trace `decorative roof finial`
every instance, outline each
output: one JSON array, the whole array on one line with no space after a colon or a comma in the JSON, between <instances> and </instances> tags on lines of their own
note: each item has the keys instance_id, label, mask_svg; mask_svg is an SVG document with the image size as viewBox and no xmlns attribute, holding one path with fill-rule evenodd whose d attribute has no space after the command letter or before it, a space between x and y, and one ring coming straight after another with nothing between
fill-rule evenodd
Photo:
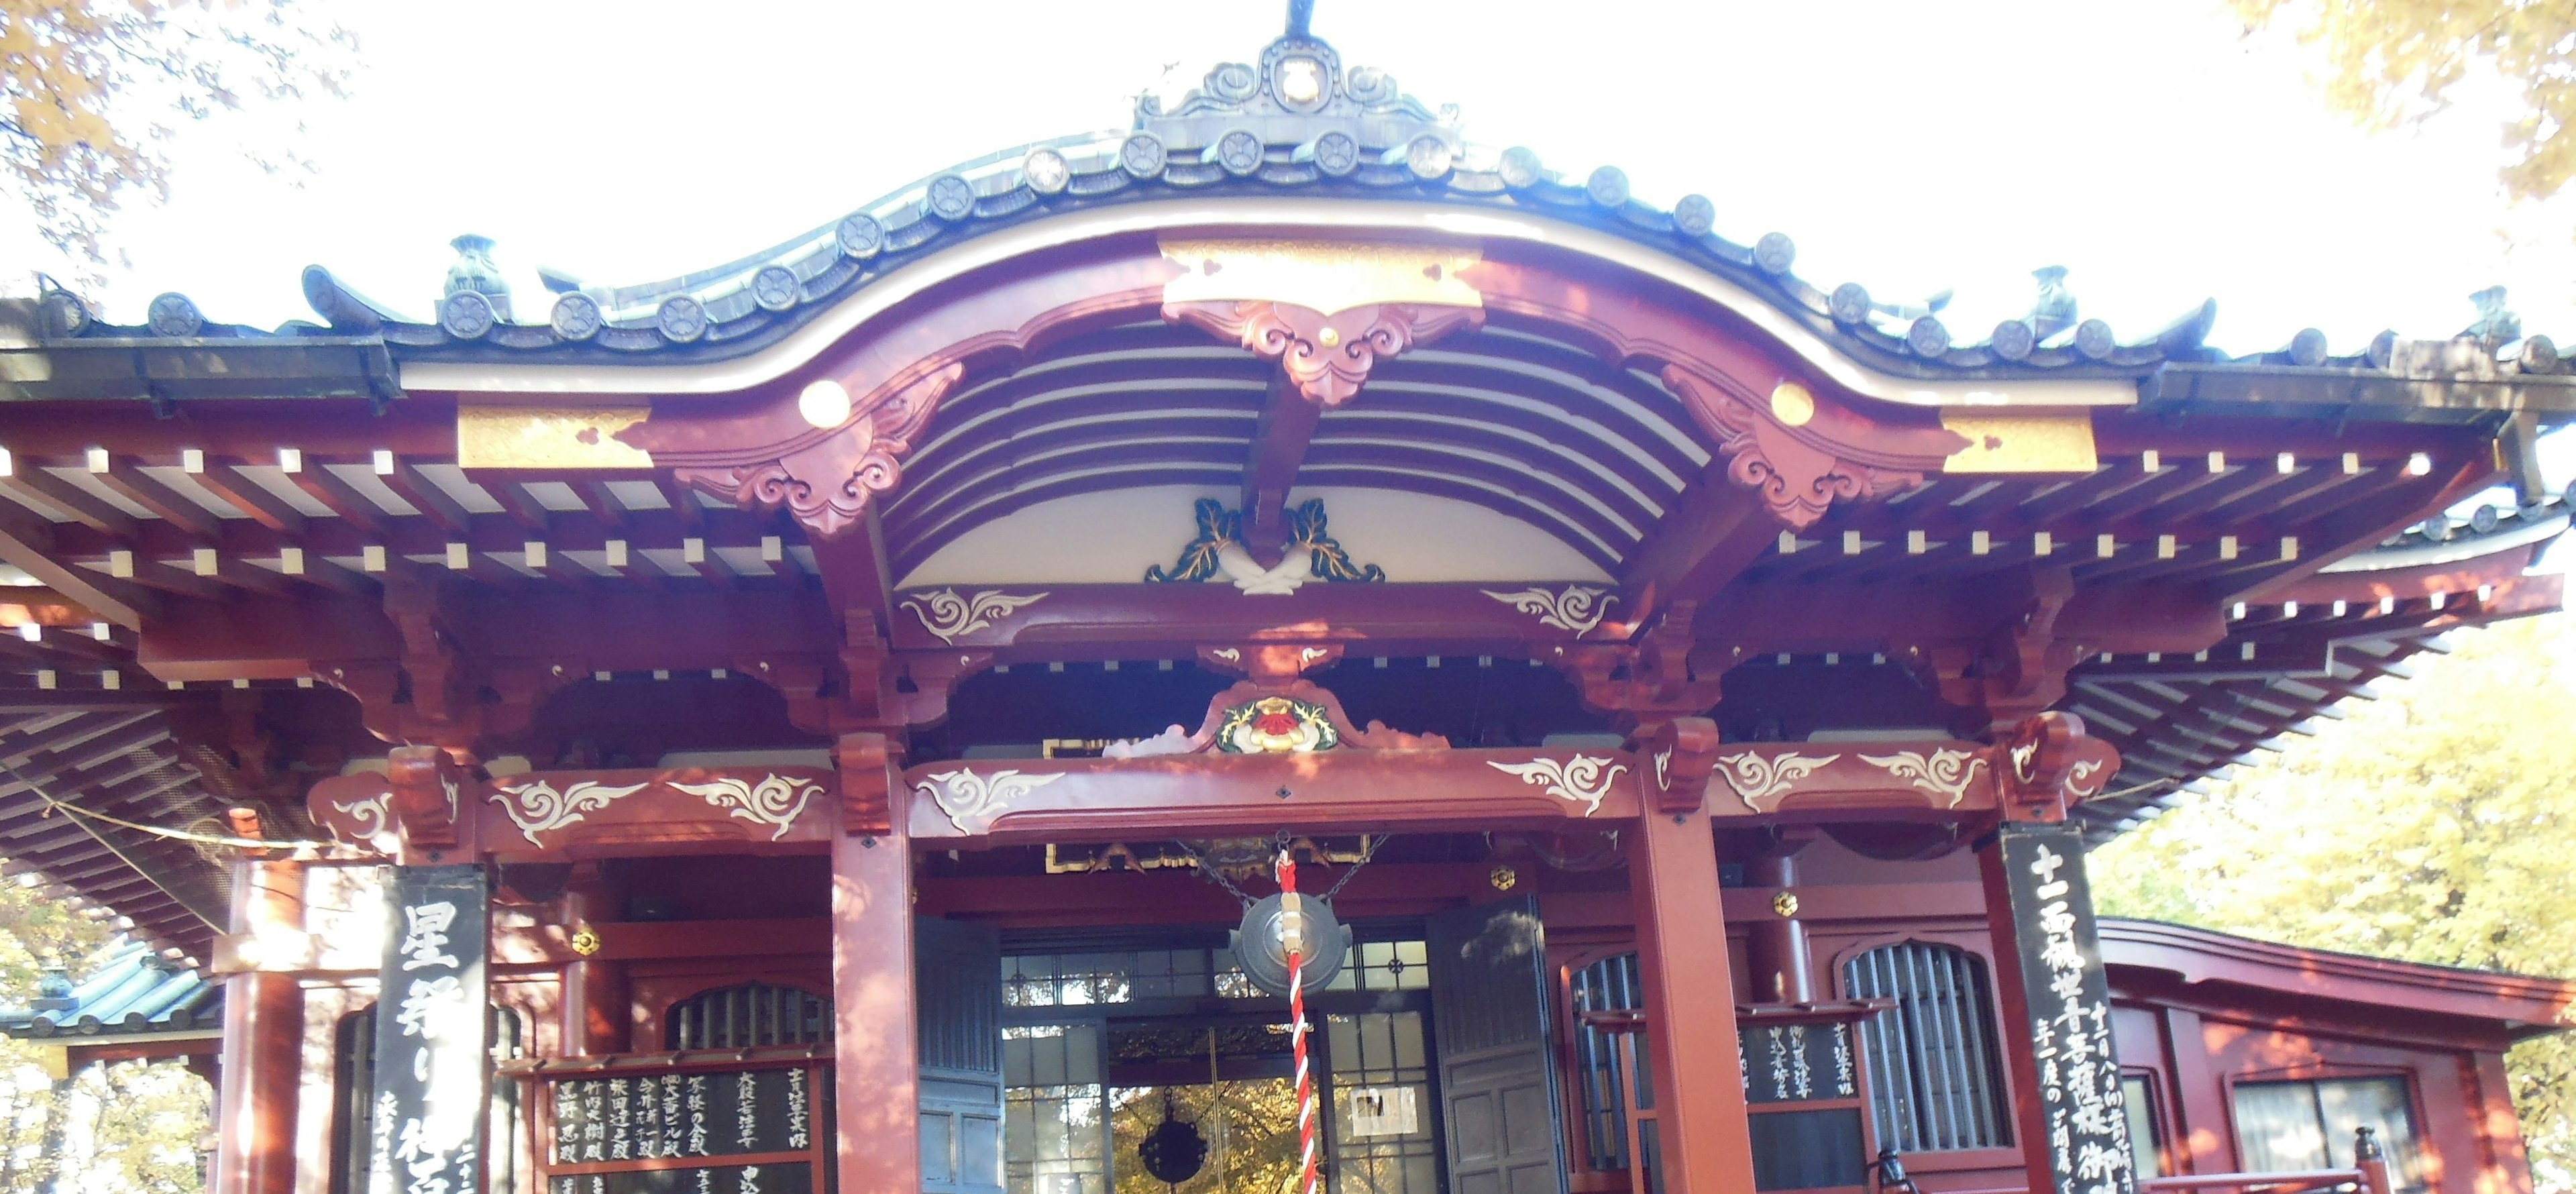
<instances>
[{"instance_id":1,"label":"decorative roof finial","mask_svg":"<svg viewBox=\"0 0 2576 1194\"><path fill-rule=\"evenodd\" d=\"M439 324L450 334L462 339L477 339L511 318L509 287L489 254L494 244L490 238L474 234L457 235L450 243L459 255L448 271L438 314Z\"/></svg>"},{"instance_id":2,"label":"decorative roof finial","mask_svg":"<svg viewBox=\"0 0 2576 1194\"><path fill-rule=\"evenodd\" d=\"M2042 340L2076 324L2078 317L2078 302L2063 282L2069 269L2060 265L2052 265L2032 271L2038 283L2038 294L2029 317L2035 339Z\"/></svg>"},{"instance_id":3,"label":"decorative roof finial","mask_svg":"<svg viewBox=\"0 0 2576 1194\"><path fill-rule=\"evenodd\" d=\"M1304 39L1312 37L1310 29L1314 0L1289 0L1286 32L1285 37Z\"/></svg>"},{"instance_id":4,"label":"decorative roof finial","mask_svg":"<svg viewBox=\"0 0 2576 1194\"><path fill-rule=\"evenodd\" d=\"M450 243L459 255L448 271L442 297L470 291L483 295L490 301L496 315L506 321L509 317L509 288L490 255L495 242L491 238L475 234L465 234L453 238Z\"/></svg>"},{"instance_id":5,"label":"decorative roof finial","mask_svg":"<svg viewBox=\"0 0 2576 1194\"><path fill-rule=\"evenodd\" d=\"M2491 347L2499 346L2521 338L2518 316L2506 306L2507 296L2506 288L2500 285L2481 290L2470 296L2478 311L2478 319L2460 333L2460 338L2474 339Z\"/></svg>"}]
</instances>

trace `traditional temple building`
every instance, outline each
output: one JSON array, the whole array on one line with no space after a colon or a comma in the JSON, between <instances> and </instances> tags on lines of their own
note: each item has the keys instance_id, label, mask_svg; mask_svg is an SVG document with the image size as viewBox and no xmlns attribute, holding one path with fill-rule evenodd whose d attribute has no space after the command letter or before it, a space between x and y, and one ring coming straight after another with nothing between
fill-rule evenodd
<instances>
[{"instance_id":1,"label":"traditional temple building","mask_svg":"<svg viewBox=\"0 0 2576 1194\"><path fill-rule=\"evenodd\" d=\"M316 322L263 331L211 322L176 293L119 327L60 290L12 309L0 341L0 559L10 568L0 846L14 872L114 907L177 962L222 978L221 1194L1281 1190L1346 1194L2324 1188L2499 1194L2530 1188L2500 1054L2559 1023L2576 989L2092 918L2081 852L2389 677L2444 631L2559 608L2559 578L2525 572L2570 520L2534 443L2576 413L2576 373L2495 303L2466 334L2333 355L2318 332L2248 357L2209 347L2214 304L2140 337L2085 317L2054 270L2028 318L1953 330L1936 312L1801 278L1790 239L1727 229L1723 198L1647 205L1614 167L1567 178L1526 149L1489 150L1377 70L1346 64L1296 16L1284 36L1127 129L987 154L757 255L659 283L514 295L471 236L427 320L305 271Z\"/></svg>"}]
</instances>

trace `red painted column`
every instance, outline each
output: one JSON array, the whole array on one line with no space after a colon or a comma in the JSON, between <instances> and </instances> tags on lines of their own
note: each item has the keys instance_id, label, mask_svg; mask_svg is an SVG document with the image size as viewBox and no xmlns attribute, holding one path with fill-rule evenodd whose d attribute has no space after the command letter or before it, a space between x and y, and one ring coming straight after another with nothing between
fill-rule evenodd
<instances>
[{"instance_id":1,"label":"red painted column","mask_svg":"<svg viewBox=\"0 0 2576 1194\"><path fill-rule=\"evenodd\" d=\"M1781 913L1775 895L1774 914L1749 925L1748 956L1755 1002L1800 1003L1814 1001L1812 952L1803 922L1792 913ZM1778 894L1794 897L1797 880L1796 860L1793 855L1781 854L1757 858L1747 863L1747 882L1750 887L1775 889Z\"/></svg>"},{"instance_id":2,"label":"red painted column","mask_svg":"<svg viewBox=\"0 0 2576 1194\"><path fill-rule=\"evenodd\" d=\"M601 1056L629 1051L633 1016L625 962L584 957L565 964L562 974L562 1046L565 1056ZM616 895L595 862L578 863L563 896L566 926L576 931L600 921L613 921L623 918Z\"/></svg>"},{"instance_id":3,"label":"red painted column","mask_svg":"<svg viewBox=\"0 0 2576 1194\"><path fill-rule=\"evenodd\" d=\"M1753 1187L1752 1161L1714 841L1709 819L1703 813L1643 815L1628 848L1635 903L1661 1153L1667 1194L1749 1194Z\"/></svg>"},{"instance_id":4,"label":"red painted column","mask_svg":"<svg viewBox=\"0 0 2576 1194\"><path fill-rule=\"evenodd\" d=\"M217 1124L219 1141L214 1173L213 1194L292 1194L296 1159L294 1134L304 1033L302 994L294 975L251 970L226 978ZM302 867L294 862L244 858L232 864L229 931L250 940L303 934ZM233 810L233 831L244 838L261 836L257 816L245 810ZM259 951L253 948L246 960L256 965Z\"/></svg>"},{"instance_id":5,"label":"red painted column","mask_svg":"<svg viewBox=\"0 0 2576 1194\"><path fill-rule=\"evenodd\" d=\"M900 800L893 807L893 832L837 835L833 849L832 898L839 1190L895 1193L921 1190L910 856Z\"/></svg>"}]
</instances>

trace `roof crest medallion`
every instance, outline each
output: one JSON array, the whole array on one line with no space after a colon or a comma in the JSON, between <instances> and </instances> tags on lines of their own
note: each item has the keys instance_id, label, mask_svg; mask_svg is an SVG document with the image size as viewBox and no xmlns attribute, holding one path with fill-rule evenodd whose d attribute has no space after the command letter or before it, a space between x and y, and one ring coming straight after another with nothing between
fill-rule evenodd
<instances>
[{"instance_id":1,"label":"roof crest medallion","mask_svg":"<svg viewBox=\"0 0 2576 1194\"><path fill-rule=\"evenodd\" d=\"M1334 178L1349 175L1363 164L1402 164L1426 179L1446 175L1465 145L1455 105L1435 110L1400 91L1393 76L1373 67L1344 68L1338 51L1310 32L1304 9L1292 12L1286 30L1264 48L1257 64L1219 63L1167 113L1158 95L1139 95L1133 133L1123 159L1132 171L1148 156L1157 170L1167 161L1211 163L1236 176L1254 175L1266 165L1309 165Z\"/></svg>"}]
</instances>

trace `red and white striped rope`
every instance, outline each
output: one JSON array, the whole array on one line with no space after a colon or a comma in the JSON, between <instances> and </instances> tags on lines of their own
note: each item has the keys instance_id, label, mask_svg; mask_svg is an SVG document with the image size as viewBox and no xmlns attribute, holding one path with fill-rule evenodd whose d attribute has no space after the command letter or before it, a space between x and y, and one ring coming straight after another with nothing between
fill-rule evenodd
<instances>
[{"instance_id":1,"label":"red and white striped rope","mask_svg":"<svg viewBox=\"0 0 2576 1194\"><path fill-rule=\"evenodd\" d=\"M1295 1079L1301 1146L1301 1194L1316 1194L1318 1175L1314 1092L1309 1067L1307 1040L1309 1029L1305 1013L1302 977L1303 951L1291 948L1287 953L1287 963ZM1296 890L1294 856L1282 850L1277 863L1277 878L1283 893L1283 913L1302 915Z\"/></svg>"}]
</instances>

